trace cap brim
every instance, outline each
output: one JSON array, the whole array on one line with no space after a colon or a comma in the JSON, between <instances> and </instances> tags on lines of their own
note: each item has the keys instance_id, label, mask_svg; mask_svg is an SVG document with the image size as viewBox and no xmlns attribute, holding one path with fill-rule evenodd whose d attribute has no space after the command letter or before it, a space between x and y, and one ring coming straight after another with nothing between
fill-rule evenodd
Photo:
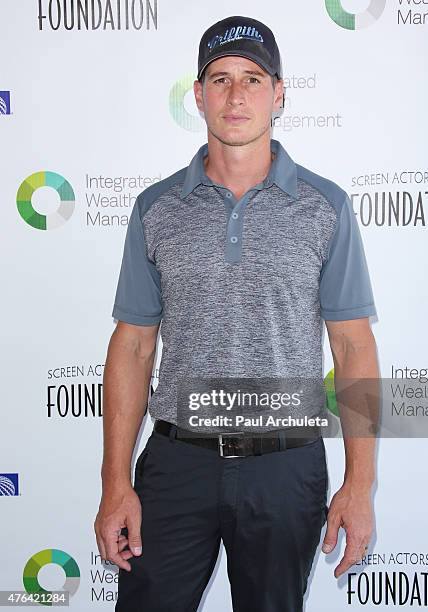
<instances>
[{"instance_id":1,"label":"cap brim","mask_svg":"<svg viewBox=\"0 0 428 612\"><path fill-rule=\"evenodd\" d=\"M235 56L244 57L253 61L266 71L269 75L273 75L277 72L267 65L259 56L255 54L250 51L235 50L224 50L214 54L205 63L201 68L198 73L197 78L199 80L203 72L208 65L215 60L222 57L231 56Z\"/></svg>"}]
</instances>

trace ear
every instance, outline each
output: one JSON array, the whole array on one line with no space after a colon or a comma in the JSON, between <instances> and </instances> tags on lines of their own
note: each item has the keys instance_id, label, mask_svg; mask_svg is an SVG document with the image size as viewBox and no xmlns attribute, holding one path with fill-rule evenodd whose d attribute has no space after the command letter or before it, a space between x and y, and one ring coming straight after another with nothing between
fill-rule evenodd
<instances>
[{"instance_id":1,"label":"ear","mask_svg":"<svg viewBox=\"0 0 428 612\"><path fill-rule=\"evenodd\" d=\"M203 114L204 112L203 91L203 85L199 80L195 80L193 86L194 94L197 107Z\"/></svg>"},{"instance_id":2,"label":"ear","mask_svg":"<svg viewBox=\"0 0 428 612\"><path fill-rule=\"evenodd\" d=\"M273 106L275 111L279 110L281 107L285 93L284 86L284 79L280 79L276 82L275 86L274 97L274 102Z\"/></svg>"}]
</instances>

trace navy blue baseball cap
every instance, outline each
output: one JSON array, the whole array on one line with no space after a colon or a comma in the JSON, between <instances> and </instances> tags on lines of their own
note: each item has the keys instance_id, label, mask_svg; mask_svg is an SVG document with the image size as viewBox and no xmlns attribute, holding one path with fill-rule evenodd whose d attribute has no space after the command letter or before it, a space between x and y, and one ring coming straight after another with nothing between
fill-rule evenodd
<instances>
[{"instance_id":1,"label":"navy blue baseball cap","mask_svg":"<svg viewBox=\"0 0 428 612\"><path fill-rule=\"evenodd\" d=\"M209 27L202 36L199 47L197 79L200 80L202 73L210 62L221 57L232 55L245 57L255 62L271 75L276 75L282 79L282 71L280 53L273 33L266 25L257 20L248 17L238 16L231 16L220 21Z\"/></svg>"}]
</instances>

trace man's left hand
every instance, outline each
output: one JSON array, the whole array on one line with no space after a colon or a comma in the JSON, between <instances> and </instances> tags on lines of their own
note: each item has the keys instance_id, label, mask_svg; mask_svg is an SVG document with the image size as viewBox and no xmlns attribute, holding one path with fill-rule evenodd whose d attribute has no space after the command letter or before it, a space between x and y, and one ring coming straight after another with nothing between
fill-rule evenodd
<instances>
[{"instance_id":1,"label":"man's left hand","mask_svg":"<svg viewBox=\"0 0 428 612\"><path fill-rule=\"evenodd\" d=\"M334 571L334 576L337 578L366 555L369 542L372 534L374 522L372 503L370 490L353 485L349 485L345 482L332 498L327 517L327 528L322 547L323 552L328 553L334 550L337 543L339 528L343 527L346 532L346 545L343 557Z\"/></svg>"}]
</instances>

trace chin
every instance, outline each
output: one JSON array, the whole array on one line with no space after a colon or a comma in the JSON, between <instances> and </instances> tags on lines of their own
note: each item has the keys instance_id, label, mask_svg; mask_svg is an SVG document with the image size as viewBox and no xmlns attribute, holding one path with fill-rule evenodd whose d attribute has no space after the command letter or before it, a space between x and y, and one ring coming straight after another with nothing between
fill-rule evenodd
<instances>
[{"instance_id":1,"label":"chin","mask_svg":"<svg viewBox=\"0 0 428 612\"><path fill-rule=\"evenodd\" d=\"M247 144L251 142L261 135L261 133L254 133L253 131L249 132L244 130L240 130L236 128L232 128L227 130L214 130L210 129L210 131L214 137L215 137L221 142L227 145L232 146L242 146Z\"/></svg>"}]
</instances>

